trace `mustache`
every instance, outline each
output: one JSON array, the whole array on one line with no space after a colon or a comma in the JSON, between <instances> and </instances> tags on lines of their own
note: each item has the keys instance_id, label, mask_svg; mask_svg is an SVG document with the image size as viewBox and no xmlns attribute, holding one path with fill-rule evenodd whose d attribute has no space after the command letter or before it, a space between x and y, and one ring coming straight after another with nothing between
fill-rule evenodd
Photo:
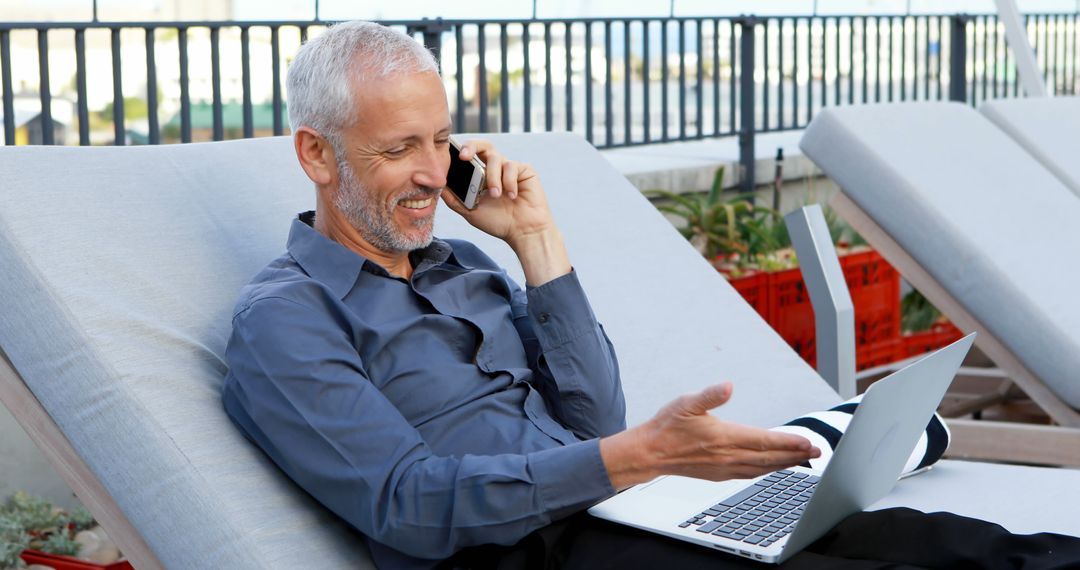
<instances>
[{"instance_id":1,"label":"mustache","mask_svg":"<svg viewBox=\"0 0 1080 570\"><path fill-rule=\"evenodd\" d=\"M442 193L442 188L432 188L422 187L415 190L399 196L396 198L395 202L400 202L406 200L421 200L434 197L438 197Z\"/></svg>"}]
</instances>

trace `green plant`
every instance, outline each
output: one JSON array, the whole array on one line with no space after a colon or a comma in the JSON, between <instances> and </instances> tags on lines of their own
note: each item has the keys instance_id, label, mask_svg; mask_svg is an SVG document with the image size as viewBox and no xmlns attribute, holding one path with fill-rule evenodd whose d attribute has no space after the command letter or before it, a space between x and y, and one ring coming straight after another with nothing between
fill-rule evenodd
<instances>
[{"instance_id":1,"label":"green plant","mask_svg":"<svg viewBox=\"0 0 1080 570\"><path fill-rule=\"evenodd\" d=\"M21 492L15 492L0 509L0 568L13 567L16 562L12 562L11 555L16 560L23 549L30 548L49 553L73 556L78 553L80 546L74 539L74 533L93 527L95 523L93 518L85 508L80 507L69 513L55 507L49 501Z\"/></svg>"},{"instance_id":2,"label":"green plant","mask_svg":"<svg viewBox=\"0 0 1080 570\"><path fill-rule=\"evenodd\" d=\"M0 568L17 568L22 566L20 555L24 549L29 548L30 538L26 533L24 527L13 517L7 514L0 514Z\"/></svg>"},{"instance_id":3,"label":"green plant","mask_svg":"<svg viewBox=\"0 0 1080 570\"><path fill-rule=\"evenodd\" d=\"M123 100L124 115L127 120L148 118L148 105L145 98L141 97L125 97ZM111 123L113 115L114 104L111 100L101 110L97 112L98 117L102 122Z\"/></svg>"},{"instance_id":4,"label":"green plant","mask_svg":"<svg viewBox=\"0 0 1080 570\"><path fill-rule=\"evenodd\" d=\"M60 512L54 509L49 501L21 492L16 492L9 499L5 511L29 533L44 533L61 526L61 519Z\"/></svg>"},{"instance_id":5,"label":"green plant","mask_svg":"<svg viewBox=\"0 0 1080 570\"><path fill-rule=\"evenodd\" d=\"M916 332L930 329L942 314L917 290L912 290L901 299L901 331L906 332Z\"/></svg>"},{"instance_id":6,"label":"green plant","mask_svg":"<svg viewBox=\"0 0 1080 570\"><path fill-rule=\"evenodd\" d=\"M73 526L75 533L89 529L96 525L96 522L90 512L84 506L79 506L67 515L67 522Z\"/></svg>"},{"instance_id":7,"label":"green plant","mask_svg":"<svg viewBox=\"0 0 1080 570\"><path fill-rule=\"evenodd\" d=\"M72 556L77 555L81 545L65 532L57 532L48 536L36 549L49 553L61 555Z\"/></svg>"},{"instance_id":8,"label":"green plant","mask_svg":"<svg viewBox=\"0 0 1080 570\"><path fill-rule=\"evenodd\" d=\"M645 196L658 201L656 207L661 211L682 221L677 229L707 258L728 275L736 277L749 270L775 271L797 267L797 261L786 226L779 212L772 208L755 205L753 195L743 194L726 199L723 195L724 168L720 167L715 173L710 191L703 193L678 194L661 190L646 191ZM832 241L843 249L867 244L865 240L828 207L822 207ZM813 180L807 177L808 192L804 204L817 203Z\"/></svg>"},{"instance_id":9,"label":"green plant","mask_svg":"<svg viewBox=\"0 0 1080 570\"><path fill-rule=\"evenodd\" d=\"M748 262L765 253L779 249L789 244L787 234L778 212L770 208L755 205L751 196L740 195L727 200L723 199L723 183L724 169L720 168L715 173L712 186L707 193L691 194L681 194L660 190L652 190L644 193L650 198L664 200L656 207L661 211L682 220L684 225L678 229L702 254L711 260L722 255L736 254Z\"/></svg>"}]
</instances>

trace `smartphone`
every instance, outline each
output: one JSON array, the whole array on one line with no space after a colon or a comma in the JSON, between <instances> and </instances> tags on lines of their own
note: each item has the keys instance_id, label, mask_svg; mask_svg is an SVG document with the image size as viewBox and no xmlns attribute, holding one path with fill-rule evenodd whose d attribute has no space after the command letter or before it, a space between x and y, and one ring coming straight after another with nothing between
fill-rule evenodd
<instances>
[{"instance_id":1,"label":"smartphone","mask_svg":"<svg viewBox=\"0 0 1080 570\"><path fill-rule=\"evenodd\" d=\"M475 156L469 161L465 161L459 158L461 150L461 144L451 136L450 140L449 151L451 158L450 166L447 177L447 186L468 209L474 209L485 191L485 164Z\"/></svg>"}]
</instances>

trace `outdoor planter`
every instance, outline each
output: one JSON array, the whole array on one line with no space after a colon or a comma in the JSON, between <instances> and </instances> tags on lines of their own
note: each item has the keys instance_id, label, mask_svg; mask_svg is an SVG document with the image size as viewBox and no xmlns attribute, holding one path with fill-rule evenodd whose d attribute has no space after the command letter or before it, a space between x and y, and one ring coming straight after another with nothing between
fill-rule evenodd
<instances>
[{"instance_id":1,"label":"outdoor planter","mask_svg":"<svg viewBox=\"0 0 1080 570\"><path fill-rule=\"evenodd\" d=\"M902 343L900 337L900 274L876 252L866 248L840 253L840 262L852 299L855 311L856 362L859 370L890 363L897 360ZM771 272L755 272L733 278L729 272L724 272L731 284L809 364L816 366L815 323L813 309L798 267Z\"/></svg>"},{"instance_id":2,"label":"outdoor planter","mask_svg":"<svg viewBox=\"0 0 1080 570\"><path fill-rule=\"evenodd\" d=\"M21 567L20 562L30 565L37 564L61 570L131 570L132 566L125 560L115 544L95 521L90 513L81 506L69 512L55 506L46 500L23 492L16 492L4 503L0 503L0 568L10 568Z\"/></svg>"},{"instance_id":3,"label":"outdoor planter","mask_svg":"<svg viewBox=\"0 0 1080 570\"><path fill-rule=\"evenodd\" d=\"M29 549L22 552L21 557L27 565L38 564L49 566L57 570L133 570L131 564L125 560L104 565L96 564L73 557L46 553Z\"/></svg>"},{"instance_id":4,"label":"outdoor planter","mask_svg":"<svg viewBox=\"0 0 1080 570\"><path fill-rule=\"evenodd\" d=\"M765 271L758 271L746 274L737 278L733 278L725 274L732 286L767 322L770 318L770 286L773 274Z\"/></svg>"},{"instance_id":5,"label":"outdoor planter","mask_svg":"<svg viewBox=\"0 0 1080 570\"><path fill-rule=\"evenodd\" d=\"M944 321L933 325L930 330L908 333L901 336L901 358L907 358L935 350L958 340L963 336L963 332L950 322Z\"/></svg>"},{"instance_id":6,"label":"outdoor planter","mask_svg":"<svg viewBox=\"0 0 1080 570\"><path fill-rule=\"evenodd\" d=\"M781 215L777 210L757 204L754 196L744 194L725 199L723 190L724 168L717 169L710 191L699 194L678 194L661 190L645 191L646 196L659 201L658 210L682 222L675 224L681 234L726 277L734 289L812 366L816 365L815 323L813 309ZM901 338L900 274L879 254L865 245L850 247L851 242L862 243L861 238L833 214L826 212L825 218L831 238L837 245L840 263L854 307L856 354L856 367L860 370L891 363L906 357L908 348L919 351L938 342L945 336L917 336L911 341Z\"/></svg>"}]
</instances>

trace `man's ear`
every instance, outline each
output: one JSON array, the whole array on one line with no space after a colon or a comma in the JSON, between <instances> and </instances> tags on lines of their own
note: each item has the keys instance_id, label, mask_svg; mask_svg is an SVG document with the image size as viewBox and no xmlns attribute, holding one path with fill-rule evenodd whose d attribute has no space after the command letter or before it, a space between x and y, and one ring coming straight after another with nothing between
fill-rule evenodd
<instances>
[{"instance_id":1,"label":"man's ear","mask_svg":"<svg viewBox=\"0 0 1080 570\"><path fill-rule=\"evenodd\" d=\"M337 167L335 153L329 142L315 130L307 126L303 126L298 128L293 137L296 154L301 166L309 178L317 185L324 186L329 185L336 175Z\"/></svg>"}]
</instances>

